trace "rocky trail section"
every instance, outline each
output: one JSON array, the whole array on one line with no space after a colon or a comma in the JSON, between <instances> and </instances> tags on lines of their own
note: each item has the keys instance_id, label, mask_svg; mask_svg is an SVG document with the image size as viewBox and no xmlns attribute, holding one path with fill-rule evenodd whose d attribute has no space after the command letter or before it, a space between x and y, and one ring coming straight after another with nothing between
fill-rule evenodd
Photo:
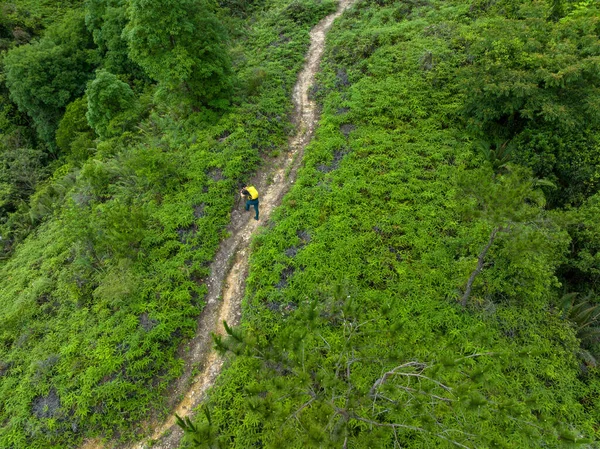
<instances>
[{"instance_id":1,"label":"rocky trail section","mask_svg":"<svg viewBox=\"0 0 600 449\"><path fill-rule=\"evenodd\" d=\"M250 240L261 224L268 221L274 208L278 206L294 181L301 162L304 149L311 139L318 120L316 106L309 98L309 90L313 84L324 50L326 33L335 21L355 0L340 0L337 11L326 17L314 27L310 34L311 41L304 67L293 90L294 122L297 132L289 141L289 148L272 170L265 172L253 182L260 193L260 221L253 220L255 211L245 212L241 203L232 214L232 221L228 228L229 237L223 241L211 266L211 275L207 282L208 291L204 310L199 318L197 335L182 349L180 356L186 361L185 370L170 394L170 407L173 411L167 421L162 423L149 421L144 426L155 429L152 435L140 442L122 447L129 449L175 449L179 447L183 431L175 423L175 413L182 417L191 416L194 409L202 402L209 387L213 385L225 361L213 348L211 333L224 333L222 322L226 320L231 325L239 324L248 266ZM88 440L81 449L99 449L109 447L98 440Z\"/></svg>"}]
</instances>

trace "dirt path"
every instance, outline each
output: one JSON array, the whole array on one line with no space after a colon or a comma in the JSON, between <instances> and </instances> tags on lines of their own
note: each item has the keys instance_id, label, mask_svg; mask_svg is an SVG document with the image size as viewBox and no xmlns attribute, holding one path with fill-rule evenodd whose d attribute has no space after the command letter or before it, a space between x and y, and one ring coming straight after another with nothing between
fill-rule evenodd
<instances>
[{"instance_id":1,"label":"dirt path","mask_svg":"<svg viewBox=\"0 0 600 449\"><path fill-rule=\"evenodd\" d=\"M314 102L309 100L308 93L313 83L323 54L326 34L333 23L355 0L340 0L337 11L323 19L310 33L311 42L303 69L294 88L293 97L295 108L294 121L298 133L289 140L289 149L272 171L263 175L253 183L261 193L260 206L260 221L255 221L253 209L245 214L242 206L232 212L232 221L228 229L230 236L223 242L211 266L211 276L207 281L208 293L206 297L206 305L199 319L197 334L182 351L180 355L186 362L185 372L177 382L172 393L170 407L174 411L164 424L151 419L145 426L156 429L151 436L140 442L125 447L129 449L173 449L178 448L183 433L175 423L174 413L182 417L191 416L193 411L203 400L208 389L214 382L221 370L224 360L213 350L211 333L224 333L222 320L234 325L239 323L241 316L241 302L244 295L245 283L248 269L249 247L252 236L260 225L268 221L272 212L280 203L294 181L301 162L304 148L311 140L318 118ZM98 440L88 440L81 449L99 449L107 447Z\"/></svg>"}]
</instances>

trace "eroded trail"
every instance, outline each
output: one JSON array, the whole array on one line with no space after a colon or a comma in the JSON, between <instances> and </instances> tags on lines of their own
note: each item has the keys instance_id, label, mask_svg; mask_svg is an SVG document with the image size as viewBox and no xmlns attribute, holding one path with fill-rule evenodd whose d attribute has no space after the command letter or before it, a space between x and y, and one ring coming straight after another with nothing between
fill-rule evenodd
<instances>
[{"instance_id":1,"label":"eroded trail","mask_svg":"<svg viewBox=\"0 0 600 449\"><path fill-rule=\"evenodd\" d=\"M296 135L290 138L288 151L274 169L255 180L254 184L261 193L260 206L260 222L254 221L254 211L245 213L241 205L232 214L232 221L228 229L230 236L222 244L211 266L211 276L207 281L208 293L206 297L206 305L199 319L197 334L180 355L186 362L185 371L170 394L172 412L168 420L162 423L149 421L145 426L156 429L151 436L140 442L126 447L130 449L174 449L178 447L183 433L175 423L174 413L183 417L192 415L192 410L201 403L207 390L214 382L221 370L224 361L212 348L212 333L224 333L222 323L224 319L230 324L238 324L241 316L241 303L244 293L248 265L250 240L260 224L267 222L274 208L280 204L283 197L295 180L297 170L301 162L304 149L311 139L318 120L315 104L308 97L309 90L313 83L323 54L326 34L333 23L355 0L340 0L337 11L323 19L310 33L311 42L303 69L294 88L293 97L295 108L294 120L297 130ZM106 447L97 440L86 442L82 449L98 449Z\"/></svg>"}]
</instances>

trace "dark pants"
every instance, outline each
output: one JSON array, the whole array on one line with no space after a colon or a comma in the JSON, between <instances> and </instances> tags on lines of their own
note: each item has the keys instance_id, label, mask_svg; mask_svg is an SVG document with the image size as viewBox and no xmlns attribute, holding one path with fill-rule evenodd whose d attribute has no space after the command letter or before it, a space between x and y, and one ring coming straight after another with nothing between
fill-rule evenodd
<instances>
[{"instance_id":1,"label":"dark pants","mask_svg":"<svg viewBox=\"0 0 600 449\"><path fill-rule=\"evenodd\" d=\"M248 211L250 207L250 206L254 206L254 207L256 214L255 219L258 220L259 218L259 208L258 210L259 204L259 200L258 198L253 200L248 200L246 201L245 210Z\"/></svg>"}]
</instances>

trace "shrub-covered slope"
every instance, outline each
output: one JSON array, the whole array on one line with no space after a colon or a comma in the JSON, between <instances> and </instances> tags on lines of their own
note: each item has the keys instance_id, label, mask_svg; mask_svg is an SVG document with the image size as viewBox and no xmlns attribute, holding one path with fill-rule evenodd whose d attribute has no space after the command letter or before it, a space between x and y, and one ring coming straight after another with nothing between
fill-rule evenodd
<instances>
[{"instance_id":1,"label":"shrub-covered slope","mask_svg":"<svg viewBox=\"0 0 600 449\"><path fill-rule=\"evenodd\" d=\"M229 81L233 96L217 105L199 106L172 77L156 86L127 56L127 45L119 41L127 21L124 2L87 1L85 11L77 8L65 16L88 20L83 27L74 29L58 18L56 27L75 34L95 31L89 40L98 72L85 74L91 82L81 87L88 95L52 108L52 120L41 123L54 132L57 121L57 144L38 146L55 160L46 169L54 172L17 209L9 208L9 221L2 220L8 233L23 225L31 235L20 243L14 232L0 271L0 446L6 449L75 447L85 436L132 438L151 409L160 411L168 384L181 372L183 363L177 356L178 345L194 334L197 316L202 309L208 267L228 223L237 188L258 168L261 156L267 158L286 144L291 108L291 91L308 43L308 30L335 7L335 2L223 2L215 13L232 37L230 51L234 75ZM67 44L46 34L39 43L13 45L4 63L12 71L22 54L37 60L36 45L58 46ZM15 141L6 138L2 150ZM9 91L14 102L21 98ZM54 85L43 87L50 94ZM52 73L43 73L57 83Z\"/></svg>"},{"instance_id":2,"label":"shrub-covered slope","mask_svg":"<svg viewBox=\"0 0 600 449\"><path fill-rule=\"evenodd\" d=\"M322 77L313 92L322 104L322 119L296 183L273 218L273 226L255 239L246 299L244 324L217 345L233 357L196 424L187 423L190 447L380 448L485 447L561 447L577 441L585 445L598 437L600 389L594 355L598 356L598 308L595 300L598 228L590 217L597 201L598 146L597 71L600 32L597 3L506 1L360 1L330 31ZM587 294L589 303L565 301L565 290Z\"/></svg>"}]
</instances>

